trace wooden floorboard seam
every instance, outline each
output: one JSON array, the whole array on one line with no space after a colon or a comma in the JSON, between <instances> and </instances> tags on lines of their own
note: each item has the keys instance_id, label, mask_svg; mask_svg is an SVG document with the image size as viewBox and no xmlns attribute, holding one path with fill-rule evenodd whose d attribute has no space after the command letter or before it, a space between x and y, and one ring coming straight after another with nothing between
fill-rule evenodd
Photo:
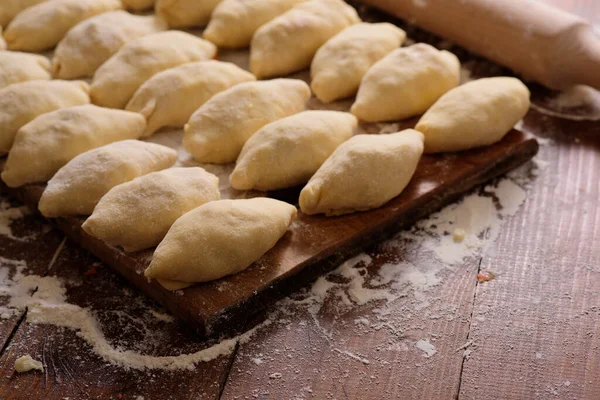
<instances>
[{"instance_id":1,"label":"wooden floorboard seam","mask_svg":"<svg viewBox=\"0 0 600 400\"><path fill-rule=\"evenodd\" d=\"M468 332L465 343L468 343L471 336L472 323L474 314L475 307L477 296L477 291L479 283L479 279L475 279L475 289L473 293L473 297L471 311L469 318L469 325ZM458 380L457 390L454 396L454 400L459 400L461 391L463 374L464 370L465 361L465 357L463 356L460 369ZM483 259L483 257L480 257L476 277L477 277L481 271L481 267Z\"/></svg>"},{"instance_id":2,"label":"wooden floorboard seam","mask_svg":"<svg viewBox=\"0 0 600 400\"><path fill-rule=\"evenodd\" d=\"M230 357L227 368L227 371L224 378L220 384L218 399L222 399L223 393L224 391L230 376L233 365L234 362L237 355L238 350L240 346L239 341L235 344L235 345L234 349Z\"/></svg>"},{"instance_id":3,"label":"wooden floorboard seam","mask_svg":"<svg viewBox=\"0 0 600 400\"><path fill-rule=\"evenodd\" d=\"M25 319L25 318L27 314L27 310L24 311L17 322L14 326L12 330L0 351L0 357L2 357L10 345L12 341L14 336ZM37 287L36 290L37 292Z\"/></svg>"}]
</instances>

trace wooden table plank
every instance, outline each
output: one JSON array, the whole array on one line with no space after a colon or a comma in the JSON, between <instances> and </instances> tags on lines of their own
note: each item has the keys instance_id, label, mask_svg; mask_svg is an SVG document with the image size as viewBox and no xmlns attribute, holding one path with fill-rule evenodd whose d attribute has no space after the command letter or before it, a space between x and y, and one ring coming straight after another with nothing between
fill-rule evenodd
<instances>
[{"instance_id":1,"label":"wooden table plank","mask_svg":"<svg viewBox=\"0 0 600 400\"><path fill-rule=\"evenodd\" d=\"M0 399L24 399L31 393L45 399L59 399L63 398L80 399L94 398L103 399L136 399L139 395L149 399L182 399L217 398L227 375L233 354L198 364L193 370L133 370L109 364L92 352L89 346L72 330L49 325L35 325L25 320L18 329L11 343L0 360ZM83 307L89 307L97 318L105 336L113 345L156 356L192 353L213 344L199 341L190 330L175 320L166 322L153 316L152 312L164 312L144 295L130 288L129 284L75 243L67 241L49 275L62 278L66 282L68 302ZM28 353L33 357L44 362L46 372L18 374L14 372L13 366L16 358Z\"/></svg>"},{"instance_id":2,"label":"wooden table plank","mask_svg":"<svg viewBox=\"0 0 600 400\"><path fill-rule=\"evenodd\" d=\"M0 219L4 227L6 223L9 230L0 235L0 267L3 273L12 276L17 272L17 267L22 265L28 273L43 275L48 267L64 235L56 230L51 229L50 224L44 219L29 213L26 207L19 203L9 199L4 195L0 193ZM22 316L22 313L9 313L8 316L0 317L0 350L5 347L9 338ZM0 295L0 308L7 305L9 299Z\"/></svg>"},{"instance_id":3,"label":"wooden table plank","mask_svg":"<svg viewBox=\"0 0 600 400\"><path fill-rule=\"evenodd\" d=\"M542 148L540 156L547 165L536 180L520 217L512 220L500 236L497 253L483 259L482 268L498 274L496 280L479 284L469 340L474 341L473 352L465 363L460 398L469 399L522 399L526 398L597 399L600 392L600 313L600 242L600 123L566 121L531 112L525 121L524 128L552 139L550 144Z\"/></svg>"}]
</instances>

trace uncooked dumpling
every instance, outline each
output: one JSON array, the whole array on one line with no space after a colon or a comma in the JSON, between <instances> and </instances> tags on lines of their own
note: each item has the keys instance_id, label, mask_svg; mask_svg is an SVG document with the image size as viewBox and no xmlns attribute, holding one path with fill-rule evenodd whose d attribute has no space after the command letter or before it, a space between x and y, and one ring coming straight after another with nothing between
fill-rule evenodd
<instances>
[{"instance_id":1,"label":"uncooked dumpling","mask_svg":"<svg viewBox=\"0 0 600 400\"><path fill-rule=\"evenodd\" d=\"M106 145L83 153L75 157L59 170L49 182L39 202L39 210L44 216L49 217L84 215L90 215L101 198L113 187L132 180L137 177L172 166L175 162L177 157L177 151L165 146L136 140L125 140Z\"/></svg>"},{"instance_id":2,"label":"uncooked dumpling","mask_svg":"<svg viewBox=\"0 0 600 400\"><path fill-rule=\"evenodd\" d=\"M166 30L167 26L162 19L152 16L138 16L120 10L102 14L88 19L72 28L60 42L56 48L53 59L53 72L57 78L67 79L92 76L97 69L127 42L146 35Z\"/></svg>"},{"instance_id":3,"label":"uncooked dumpling","mask_svg":"<svg viewBox=\"0 0 600 400\"><path fill-rule=\"evenodd\" d=\"M182 142L187 151L191 153L196 160L206 163L230 163L236 160L246 141L263 126L282 118L295 114L304 110L311 94L309 86L303 81L292 79L277 79L266 81L242 83L214 96L194 113L185 127L185 134Z\"/></svg>"},{"instance_id":4,"label":"uncooked dumpling","mask_svg":"<svg viewBox=\"0 0 600 400\"><path fill-rule=\"evenodd\" d=\"M190 62L208 60L215 57L217 49L212 43L187 33L179 31L168 31L148 35L125 44L97 70L92 81L91 91L92 103L102 106L113 108L124 108L138 88L151 77L161 71Z\"/></svg>"},{"instance_id":5,"label":"uncooked dumpling","mask_svg":"<svg viewBox=\"0 0 600 400\"><path fill-rule=\"evenodd\" d=\"M0 0L0 26L7 26L17 14L26 9L32 6L47 0Z\"/></svg>"},{"instance_id":6,"label":"uncooked dumpling","mask_svg":"<svg viewBox=\"0 0 600 400\"><path fill-rule=\"evenodd\" d=\"M218 178L199 167L173 168L148 174L114 187L102 198L82 227L88 233L114 246L121 246L127 251L136 251L158 245L174 222L185 213L210 201L218 200L220 196L218 185Z\"/></svg>"},{"instance_id":7,"label":"uncooked dumpling","mask_svg":"<svg viewBox=\"0 0 600 400\"><path fill-rule=\"evenodd\" d=\"M122 0L122 1L124 5L128 10L139 11L146 10L151 8L154 7L155 1L156 0Z\"/></svg>"},{"instance_id":8,"label":"uncooked dumpling","mask_svg":"<svg viewBox=\"0 0 600 400\"><path fill-rule=\"evenodd\" d=\"M406 37L405 31L389 23L360 23L347 28L324 44L317 52L311 64L311 87L317 98L325 103L329 103L336 100L355 95L359 87L361 80L369 68L386 55L400 46Z\"/></svg>"},{"instance_id":9,"label":"uncooked dumpling","mask_svg":"<svg viewBox=\"0 0 600 400\"><path fill-rule=\"evenodd\" d=\"M250 56L250 69L258 78L286 75L309 67L313 57L318 49L328 40L347 27L361 21L354 8L340 0L313 0L301 3L290 10L268 22L259 28L252 37Z\"/></svg>"},{"instance_id":10,"label":"uncooked dumpling","mask_svg":"<svg viewBox=\"0 0 600 400\"><path fill-rule=\"evenodd\" d=\"M365 210L379 207L400 194L408 184L414 173L423 151L423 136L420 132L410 129L398 133L373 135L372 134L356 135L338 147L310 180L301 192L299 201L302 212L309 214L324 213L328 215L336 215Z\"/></svg>"},{"instance_id":11,"label":"uncooked dumpling","mask_svg":"<svg viewBox=\"0 0 600 400\"><path fill-rule=\"evenodd\" d=\"M215 7L221 0L156 0L155 9L157 14L166 20L170 27L174 28L195 27L205 26L208 22Z\"/></svg>"},{"instance_id":12,"label":"uncooked dumpling","mask_svg":"<svg viewBox=\"0 0 600 400\"><path fill-rule=\"evenodd\" d=\"M362 80L355 102L350 111L363 121L372 122L400 120L424 113L431 105L445 93L459 84L460 78L460 62L456 56L445 50L440 51L429 45L421 43L398 49L389 54L372 66Z\"/></svg>"},{"instance_id":13,"label":"uncooked dumpling","mask_svg":"<svg viewBox=\"0 0 600 400\"><path fill-rule=\"evenodd\" d=\"M289 10L299 3L306 0L223 0L216 7L206 28L203 33L204 38L214 43L219 47L230 48L243 48L249 46L253 35L258 28L278 16Z\"/></svg>"},{"instance_id":14,"label":"uncooked dumpling","mask_svg":"<svg viewBox=\"0 0 600 400\"><path fill-rule=\"evenodd\" d=\"M252 81L256 79L252 74L230 63L211 60L185 64L156 74L142 85L133 96L125 109L140 113L147 119L148 125L144 135L150 135L164 126L183 127L194 112L208 100L216 94L242 82Z\"/></svg>"},{"instance_id":15,"label":"uncooked dumpling","mask_svg":"<svg viewBox=\"0 0 600 400\"><path fill-rule=\"evenodd\" d=\"M447 93L434 104L422 117L415 128L425 135L425 152L430 153L466 150L471 148L489 145L498 141L520 120L524 117L530 107L530 93L527 87L518 79L509 77L497 77L476 80L467 83Z\"/></svg>"},{"instance_id":16,"label":"uncooked dumpling","mask_svg":"<svg viewBox=\"0 0 600 400\"><path fill-rule=\"evenodd\" d=\"M125 111L103 108L88 104L60 109L40 116L22 127L18 132L8 157L2 177L8 186L13 187L21 186L30 183L48 181L59 169L76 156L89 150L120 140L140 138L146 125L144 118L139 114Z\"/></svg>"},{"instance_id":17,"label":"uncooked dumpling","mask_svg":"<svg viewBox=\"0 0 600 400\"><path fill-rule=\"evenodd\" d=\"M246 142L238 158L235 168L230 177L230 183L234 189L243 190L255 189L267 191L281 189L306 183L338 146L351 137L357 126L357 119L349 113L333 111L305 111L269 124L262 128Z\"/></svg>"},{"instance_id":18,"label":"uncooked dumpling","mask_svg":"<svg viewBox=\"0 0 600 400\"><path fill-rule=\"evenodd\" d=\"M19 52L7 51L2 51L0 54L0 89L14 83L24 82L34 80L51 80L50 67L50 61L44 56Z\"/></svg>"},{"instance_id":19,"label":"uncooked dumpling","mask_svg":"<svg viewBox=\"0 0 600 400\"><path fill-rule=\"evenodd\" d=\"M8 152L12 146L15 136L20 128L38 116L42 114L62 108L90 103L89 86L83 81L70 81L54 80L50 81L40 80L12 84L0 90L0 155Z\"/></svg>"},{"instance_id":20,"label":"uncooked dumpling","mask_svg":"<svg viewBox=\"0 0 600 400\"><path fill-rule=\"evenodd\" d=\"M36 52L47 50L54 47L67 33L72 27L89 18L108 11L122 9L122 4L120 0L50 0L33 6L18 14L6 29L4 37L10 50L18 50Z\"/></svg>"},{"instance_id":21,"label":"uncooked dumpling","mask_svg":"<svg viewBox=\"0 0 600 400\"><path fill-rule=\"evenodd\" d=\"M295 218L297 211L295 207L285 202L267 198L255 198L251 199L221 200L207 203L185 214L175 222L155 251L150 265L144 275L155 279L189 283L210 281L242 271L271 249L286 232L288 227Z\"/></svg>"}]
</instances>

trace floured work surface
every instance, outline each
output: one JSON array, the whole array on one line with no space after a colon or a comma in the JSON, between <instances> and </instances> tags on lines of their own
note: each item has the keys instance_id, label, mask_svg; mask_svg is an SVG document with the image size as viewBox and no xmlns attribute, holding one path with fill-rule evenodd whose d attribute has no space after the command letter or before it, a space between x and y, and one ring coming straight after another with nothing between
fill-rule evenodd
<instances>
[{"instance_id":1,"label":"floured work surface","mask_svg":"<svg viewBox=\"0 0 600 400\"><path fill-rule=\"evenodd\" d=\"M370 244L388 236L447 204L476 186L522 164L534 156L538 148L537 141L514 129L500 142L492 146L454 154L440 155L424 155L411 182L402 194L379 209L337 217L308 216L301 213L284 237L264 256L245 271L213 282L198 284L176 292L167 291L155 281L149 282L142 274L151 261L153 249L128 254L118 248L112 247L85 233L81 228L84 218L60 218L55 221L60 229L115 269L136 286L170 310L176 316L188 322L202 335L209 336L233 329L243 328L248 318L270 303L290 293L338 265L341 261L355 254ZM205 166L209 171L217 173L221 180L222 197L227 198L267 195L294 203L298 200L299 188L274 193L238 192L230 188L226 179L230 167ZM35 209L44 185L33 185L19 189L7 189L30 207ZM158 134L153 140L178 147L180 132ZM180 164L189 164L189 158L180 153Z\"/></svg>"}]
</instances>

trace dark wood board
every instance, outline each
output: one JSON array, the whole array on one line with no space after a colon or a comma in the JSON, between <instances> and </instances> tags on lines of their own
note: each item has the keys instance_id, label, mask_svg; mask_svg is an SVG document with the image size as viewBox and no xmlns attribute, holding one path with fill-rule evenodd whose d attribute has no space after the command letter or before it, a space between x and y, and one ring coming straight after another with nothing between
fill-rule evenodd
<instances>
[{"instance_id":1,"label":"dark wood board","mask_svg":"<svg viewBox=\"0 0 600 400\"><path fill-rule=\"evenodd\" d=\"M245 271L217 281L197 285L175 292L166 290L155 281L150 282L142 275L151 258L152 250L128 254L89 235L80 228L83 220L79 218L59 218L54 221L64 233L107 263L144 292L162 304L175 315L189 323L203 336L209 336L245 326L247 318L277 299L289 294L368 246L392 234L445 205L471 189L524 163L534 156L538 148L537 141L514 129L500 142L491 146L454 154L424 155L411 182L402 194L379 209L337 217L309 216L301 213L288 232L269 252ZM43 188L40 184L15 190L7 189L35 210ZM284 197L297 198L297 192L291 197L287 192Z\"/></svg>"}]
</instances>

